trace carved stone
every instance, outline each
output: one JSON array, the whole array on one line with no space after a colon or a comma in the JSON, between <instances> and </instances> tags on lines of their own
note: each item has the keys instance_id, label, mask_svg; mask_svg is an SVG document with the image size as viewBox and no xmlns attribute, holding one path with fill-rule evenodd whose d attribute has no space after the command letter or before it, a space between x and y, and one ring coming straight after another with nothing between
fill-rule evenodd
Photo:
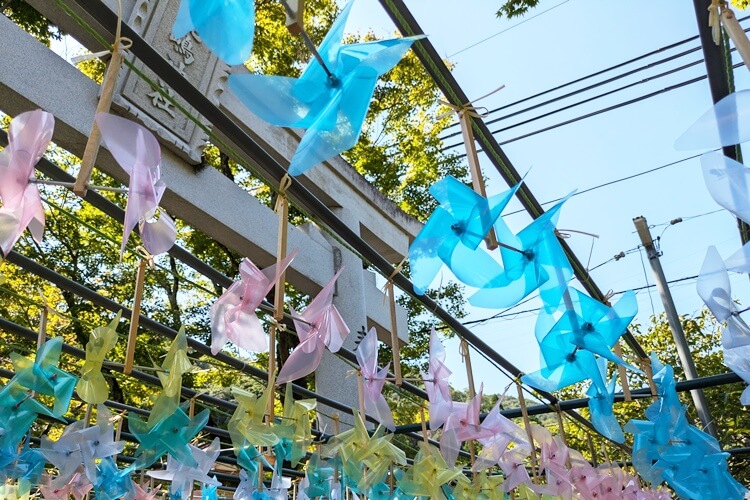
<instances>
[{"instance_id":1,"label":"carved stone","mask_svg":"<svg viewBox=\"0 0 750 500\"><path fill-rule=\"evenodd\" d=\"M171 35L180 0L137 0L128 23L147 42L189 80L193 85L218 104L227 80L229 68L203 44L196 33L191 33L180 39L176 39ZM202 150L208 136L195 122L186 116L127 65L122 67L118 88L113 103L115 108L134 117L157 135L165 146L187 161L194 164L200 163ZM161 87L194 117L199 117L204 125L209 125L188 103L162 82L140 61L131 56L130 60L148 79Z\"/></svg>"}]
</instances>

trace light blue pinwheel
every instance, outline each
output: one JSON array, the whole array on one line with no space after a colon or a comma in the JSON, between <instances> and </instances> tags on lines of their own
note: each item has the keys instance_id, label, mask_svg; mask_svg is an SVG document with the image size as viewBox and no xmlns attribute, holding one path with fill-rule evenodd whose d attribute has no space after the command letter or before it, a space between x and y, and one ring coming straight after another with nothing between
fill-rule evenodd
<instances>
[{"instance_id":1,"label":"light blue pinwheel","mask_svg":"<svg viewBox=\"0 0 750 500\"><path fill-rule=\"evenodd\" d=\"M750 90L742 90L730 94L716 103L691 125L675 142L674 147L678 150L696 150L701 149L706 150L726 146L733 146L750 140Z\"/></svg>"},{"instance_id":2,"label":"light blue pinwheel","mask_svg":"<svg viewBox=\"0 0 750 500\"><path fill-rule=\"evenodd\" d=\"M218 486L214 485L203 484L201 491L201 500L218 500L218 494L217 492Z\"/></svg>"},{"instance_id":3,"label":"light blue pinwheel","mask_svg":"<svg viewBox=\"0 0 750 500\"><path fill-rule=\"evenodd\" d=\"M607 384L607 391L602 391L596 384L592 383L587 390L587 395L589 398L588 405L591 416L591 421L598 432L614 442L623 443L625 438L621 427L613 412L615 384L617 379L614 376ZM607 366L607 360L600 357L597 361L602 378L606 380Z\"/></svg>"},{"instance_id":4,"label":"light blue pinwheel","mask_svg":"<svg viewBox=\"0 0 750 500\"><path fill-rule=\"evenodd\" d=\"M167 452L173 457L182 463L190 467L197 467L198 464L193 457L189 443L208 422L209 410L205 409L193 418L188 417L182 407L178 407L172 414L150 427L134 413L130 414L128 420L130 430L140 444L136 452L136 460L132 466L136 469L142 469L150 466Z\"/></svg>"},{"instance_id":5,"label":"light blue pinwheel","mask_svg":"<svg viewBox=\"0 0 750 500\"><path fill-rule=\"evenodd\" d=\"M37 413L33 411L29 411L25 409L20 405L13 404L8 408L0 407L0 443L0 450L15 449L36 419Z\"/></svg>"},{"instance_id":6,"label":"light blue pinwheel","mask_svg":"<svg viewBox=\"0 0 750 500\"><path fill-rule=\"evenodd\" d=\"M575 193L573 191L515 235L510 230L502 220L495 222L495 231L498 241L502 244L500 250L503 262L504 270L470 297L469 302L476 307L491 308L511 307L538 288L546 311L550 311L557 309L567 284L573 276L573 271L555 232L561 206Z\"/></svg>"},{"instance_id":7,"label":"light blue pinwheel","mask_svg":"<svg viewBox=\"0 0 750 500\"><path fill-rule=\"evenodd\" d=\"M19 452L15 449L5 450L0 450L3 455L0 461L4 466L0 470L0 479L3 482L8 479L16 479L22 491L28 492L28 486L37 485L41 476L44 471L45 459L38 449L30 447L30 442L28 438Z\"/></svg>"},{"instance_id":8,"label":"light blue pinwheel","mask_svg":"<svg viewBox=\"0 0 750 500\"><path fill-rule=\"evenodd\" d=\"M34 361L13 352L10 355L16 374L0 392L0 407L9 408L15 407L51 416L58 417L66 413L77 382L76 377L62 370L57 367L62 349L62 337L55 337L45 342L38 350ZM29 396L31 391L55 398L51 411Z\"/></svg>"},{"instance_id":9,"label":"light blue pinwheel","mask_svg":"<svg viewBox=\"0 0 750 500\"><path fill-rule=\"evenodd\" d=\"M320 63L315 58L310 62L299 78L254 74L230 75L228 82L230 88L250 111L273 125L307 129L289 166L289 175L299 175L318 164L353 147L358 140L362 127L378 78L395 66L414 41L421 37L411 37L345 45L341 44L345 25L352 6L351 0L344 8L319 47L318 52L332 76L328 76Z\"/></svg>"},{"instance_id":10,"label":"light blue pinwheel","mask_svg":"<svg viewBox=\"0 0 750 500\"><path fill-rule=\"evenodd\" d=\"M415 293L423 294L444 264L453 272L460 281L470 286L482 287L503 272L502 266L483 249L479 247L481 242L486 236L521 184L499 194L486 199L450 175L430 187L430 192L439 204L411 245L409 251L410 270Z\"/></svg>"},{"instance_id":11,"label":"light blue pinwheel","mask_svg":"<svg viewBox=\"0 0 750 500\"><path fill-rule=\"evenodd\" d=\"M133 470L133 466L123 469L119 469L113 457L108 457L103 459L96 465L97 469L97 474L96 479L93 484L95 493L97 498L116 499L126 497L133 498L135 494L135 487L130 475Z\"/></svg>"},{"instance_id":12,"label":"light blue pinwheel","mask_svg":"<svg viewBox=\"0 0 750 500\"><path fill-rule=\"evenodd\" d=\"M233 65L242 64L249 59L252 50L255 25L255 17L254 0L182 0L179 9L177 17L173 26L172 36L178 39L182 38L191 31L196 31L202 41L220 58L228 64Z\"/></svg>"}]
</instances>

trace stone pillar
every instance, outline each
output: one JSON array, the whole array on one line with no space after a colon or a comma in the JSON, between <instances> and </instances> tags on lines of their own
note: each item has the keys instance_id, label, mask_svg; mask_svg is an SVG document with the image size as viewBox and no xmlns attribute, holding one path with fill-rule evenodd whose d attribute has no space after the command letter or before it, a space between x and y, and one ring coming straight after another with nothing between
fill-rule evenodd
<instances>
[{"instance_id":1,"label":"stone pillar","mask_svg":"<svg viewBox=\"0 0 750 500\"><path fill-rule=\"evenodd\" d=\"M334 265L335 271L344 266L344 270L338 279L333 301L350 330L350 334L346 340L343 347L354 352L357 333L367 326L364 273L362 262L357 256L327 234L323 233L333 248ZM347 372L352 371L353 367L327 350L315 375L316 393L341 402L358 410L357 380L355 375L347 376ZM344 208L334 208L333 212L351 228L358 232L359 222L351 211ZM321 414L321 428L328 426L326 433L333 433L332 421ZM339 413L344 424L340 430L346 430L353 421L351 415ZM320 410L328 416L338 411L319 404Z\"/></svg>"}]
</instances>

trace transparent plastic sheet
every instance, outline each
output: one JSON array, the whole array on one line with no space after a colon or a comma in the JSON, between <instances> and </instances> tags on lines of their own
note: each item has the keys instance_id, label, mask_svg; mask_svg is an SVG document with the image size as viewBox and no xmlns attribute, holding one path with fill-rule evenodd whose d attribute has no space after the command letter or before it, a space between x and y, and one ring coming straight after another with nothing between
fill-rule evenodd
<instances>
[{"instance_id":1,"label":"transparent plastic sheet","mask_svg":"<svg viewBox=\"0 0 750 500\"><path fill-rule=\"evenodd\" d=\"M705 184L711 196L718 204L732 213L738 218L746 222L750 221L750 170L740 163L725 156L720 152L709 152L700 157Z\"/></svg>"},{"instance_id":2,"label":"transparent plastic sheet","mask_svg":"<svg viewBox=\"0 0 750 500\"><path fill-rule=\"evenodd\" d=\"M573 270L555 234L555 228L561 207L574 193L570 193L544 214L533 221L516 235L513 235L502 220L495 224L496 234L500 242L517 250L501 247L500 252L503 262L504 271L485 284L469 298L469 302L476 307L493 308L511 307L538 288L546 310L556 309L562 296L562 291L573 275Z\"/></svg>"},{"instance_id":3,"label":"transparent plastic sheet","mask_svg":"<svg viewBox=\"0 0 750 500\"><path fill-rule=\"evenodd\" d=\"M19 114L11 121L8 130L8 145L0 154L0 198L3 204L0 208L0 249L6 256L27 227L36 241L41 243L45 222L44 211L37 186L29 181L33 176L35 165L42 157L52 138L55 120L52 114L39 110Z\"/></svg>"},{"instance_id":4,"label":"transparent plastic sheet","mask_svg":"<svg viewBox=\"0 0 750 500\"><path fill-rule=\"evenodd\" d=\"M390 361L383 369L378 370L377 364L378 356L378 342L376 330L372 327L359 344L356 351L356 358L360 367L361 375L363 379L364 400L366 412L371 415L381 424L392 432L396 429L390 408L382 393L390 367Z\"/></svg>"},{"instance_id":5,"label":"transparent plastic sheet","mask_svg":"<svg viewBox=\"0 0 750 500\"><path fill-rule=\"evenodd\" d=\"M614 394L616 382L616 378L614 376L607 384L606 391L602 392L596 385L592 383L587 390L586 394L589 398L588 406L590 411L592 423L598 432L614 442L623 443L625 438L622 428L613 412L614 398ZM607 371L607 363L605 359L599 358L598 363L602 379L606 381Z\"/></svg>"},{"instance_id":6,"label":"transparent plastic sheet","mask_svg":"<svg viewBox=\"0 0 750 500\"><path fill-rule=\"evenodd\" d=\"M722 99L708 110L675 141L674 147L678 150L686 150L709 149L740 144L750 139L750 89L732 93Z\"/></svg>"},{"instance_id":7,"label":"transparent plastic sheet","mask_svg":"<svg viewBox=\"0 0 750 500\"><path fill-rule=\"evenodd\" d=\"M192 31L196 31L205 45L210 49L221 59L230 65L241 65L251 57L255 27L255 8L253 0L182 0L173 28L172 35L176 38L182 38Z\"/></svg>"}]
</instances>

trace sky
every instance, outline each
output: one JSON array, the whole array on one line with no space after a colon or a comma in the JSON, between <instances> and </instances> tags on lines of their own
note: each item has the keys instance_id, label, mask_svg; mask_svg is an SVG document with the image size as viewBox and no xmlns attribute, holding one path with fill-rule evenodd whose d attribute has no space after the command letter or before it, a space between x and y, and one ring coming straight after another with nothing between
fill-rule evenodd
<instances>
[{"instance_id":1,"label":"sky","mask_svg":"<svg viewBox=\"0 0 750 500\"><path fill-rule=\"evenodd\" d=\"M540 202L555 200L575 189L579 191L675 162L656 171L573 197L563 208L558 227L597 234L592 251L592 238L576 234L568 241L582 262L592 268L609 260L623 250L627 257L602 265L590 273L601 289L617 292L653 284L653 276L631 220L642 214L652 226L653 237L661 236L662 264L668 281L698 275L708 245L715 245L724 259L741 246L735 220L711 199L704 185L699 159L677 162L705 151L675 151L673 142L712 105L708 83L704 80L595 116L511 142L502 147L519 173L529 172L525 181ZM407 0L407 5L440 55L454 65L453 75L470 98L479 97L504 84L506 88L481 101L481 105L492 110L699 34L691 2L571 0L543 0L523 18L507 21L494 16L501 1L479 0L464 2L437 0ZM702 60L699 50L635 74L490 125L490 130L507 127L632 83L633 87L494 135L501 142L645 95L705 74L704 62L637 85L639 81ZM538 349L534 336L535 312L493 320L471 329L500 353L526 372L539 369ZM696 40L567 88L487 116L491 120L698 46ZM348 26L353 31L368 29L388 37L395 29L377 0L356 0ZM680 314L693 314L703 307L692 278L670 286L677 309ZM502 393L508 381L478 355L472 358L476 382L484 381L486 393ZM639 313L635 321L646 325L650 316L664 311L656 290L638 291ZM508 188L485 156L479 154L490 196ZM744 304L750 303L750 283L745 276L732 275L733 295ZM454 388L466 388L467 379L458 354L449 360ZM532 220L524 213L504 217L516 232ZM738 68L735 75L737 90L748 88L747 69ZM469 308L469 320L483 319L499 311ZM457 340L447 340L448 353L458 353ZM519 312L539 306L535 300L514 309ZM681 216L684 222L670 226L668 222ZM521 208L515 201L505 213Z\"/></svg>"},{"instance_id":2,"label":"sky","mask_svg":"<svg viewBox=\"0 0 750 500\"><path fill-rule=\"evenodd\" d=\"M528 172L526 183L541 203L555 200L575 189L579 191L654 169L658 170L572 197L563 208L558 227L597 234L592 248L592 238L575 233L568 241L582 262L595 269L590 273L602 290L618 292L653 284L653 277L631 220L642 214L653 226L653 236L661 236L662 264L668 281L697 276L707 247L714 244L725 259L741 246L735 220L712 201L705 188L698 159L679 161L704 151L675 151L673 141L712 105L707 80L691 84L633 104L520 139L515 138L663 89L706 73L699 50L645 70L489 125L491 130L514 126L496 134L510 160L520 173ZM441 56L452 63L454 76L470 98L477 98L504 84L505 88L480 102L490 111L696 35L698 30L691 2L572 0L543 0L522 19L500 20L495 15L501 0L448 1L444 0L406 0L406 4ZM539 368L537 345L534 336L535 312L522 312L539 306L533 299L499 318L472 327L472 331L525 372ZM544 96L487 116L492 120L699 46L696 40ZM371 32L390 38L396 29L377 0L356 0L346 30ZM509 382L476 353L472 358L477 385L484 381L486 393L501 393ZM691 278L670 287L680 314L694 314L703 306ZM647 324L651 315L664 311L655 289L638 291L638 323ZM446 339L453 386L461 389L467 386L466 374L458 353L458 339ZM508 188L486 157L479 154L490 196ZM743 304L750 303L750 281L742 275L732 275L733 295ZM629 84L633 87L522 125L517 124ZM532 220L524 212L505 216L508 226L517 231ZM477 321L500 311L467 307L467 321ZM77 54L81 48L69 39L54 48L64 55ZM748 88L747 69L741 68L735 72L737 90ZM697 61L691 66L658 78L648 79ZM515 200L505 213L519 211L521 205ZM626 257L614 262L613 255L625 251ZM680 216L684 221L673 226L667 223ZM446 140L455 145L460 137Z\"/></svg>"}]
</instances>

